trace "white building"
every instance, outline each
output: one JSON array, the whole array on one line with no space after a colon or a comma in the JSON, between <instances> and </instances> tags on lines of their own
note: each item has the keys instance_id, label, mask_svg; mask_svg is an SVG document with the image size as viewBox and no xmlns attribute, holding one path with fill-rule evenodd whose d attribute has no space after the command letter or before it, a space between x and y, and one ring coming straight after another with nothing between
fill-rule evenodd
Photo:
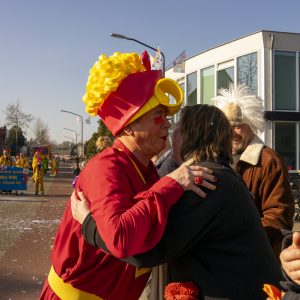
<instances>
[{"instance_id":1,"label":"white building","mask_svg":"<svg viewBox=\"0 0 300 300\"><path fill-rule=\"evenodd\" d=\"M300 160L299 156L300 144L300 97L299 93L300 87L300 59L300 33L289 33L263 30L213 48L185 60L185 73L176 73L173 68L166 70L166 76L175 80L181 85L185 96L184 105L192 105L198 103L211 104L210 99L216 95L219 88L227 88L231 84L237 85L243 83L247 84L254 93L264 100L266 123L266 129L262 137L267 145L275 149L284 157L290 169L300 169Z\"/></svg>"}]
</instances>

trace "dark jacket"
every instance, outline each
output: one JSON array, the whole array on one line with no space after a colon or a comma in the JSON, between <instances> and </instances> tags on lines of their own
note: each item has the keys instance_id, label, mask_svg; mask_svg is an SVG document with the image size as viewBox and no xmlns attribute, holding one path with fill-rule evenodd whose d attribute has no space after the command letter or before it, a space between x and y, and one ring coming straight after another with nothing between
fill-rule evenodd
<instances>
[{"instance_id":1,"label":"dark jacket","mask_svg":"<svg viewBox=\"0 0 300 300\"><path fill-rule=\"evenodd\" d=\"M174 151L170 150L168 152L157 161L156 166L159 176L161 177L165 176L179 167L179 164L173 160L173 152Z\"/></svg>"},{"instance_id":2,"label":"dark jacket","mask_svg":"<svg viewBox=\"0 0 300 300\"><path fill-rule=\"evenodd\" d=\"M216 191L209 191L206 199L199 198L196 194L190 191L185 192L179 202L173 206L169 214L166 230L162 239L155 248L144 254L128 258L124 261L139 267L151 267L168 261L168 273L170 282L177 282L192 281L198 285L200 292L200 299L222 299L247 300L266 299L266 295L262 289L265 282L279 287L279 282L282 278L280 267L271 248L261 224L259 215L249 192L239 175L232 170L227 164L221 163L208 162L200 164L213 170L215 175L218 179ZM105 245L97 232L90 215L83 224L83 232L86 240L91 244L106 249Z\"/></svg>"}]
</instances>

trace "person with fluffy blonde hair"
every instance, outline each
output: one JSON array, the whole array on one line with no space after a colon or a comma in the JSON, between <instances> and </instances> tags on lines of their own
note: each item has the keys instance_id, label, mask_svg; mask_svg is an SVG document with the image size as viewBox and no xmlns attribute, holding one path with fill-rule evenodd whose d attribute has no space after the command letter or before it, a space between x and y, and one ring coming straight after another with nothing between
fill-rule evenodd
<instances>
[{"instance_id":1,"label":"person with fluffy blonde hair","mask_svg":"<svg viewBox=\"0 0 300 300\"><path fill-rule=\"evenodd\" d=\"M240 85L235 88L232 86L228 89L221 89L218 96L213 99L214 104L222 110L230 122L233 131L232 148L235 170L241 174L247 186L253 195L255 203L259 211L263 225L266 231L273 249L275 253L279 256L281 249L281 245L283 238L282 229L290 230L293 226L294 202L291 191L288 170L283 158L275 151L266 145L257 135L263 132L265 127L263 100L252 93L246 85Z\"/></svg>"},{"instance_id":2,"label":"person with fluffy blonde hair","mask_svg":"<svg viewBox=\"0 0 300 300\"><path fill-rule=\"evenodd\" d=\"M96 147L98 152L100 152L104 150L106 148L111 146L113 142L112 141L108 136L100 136L96 141Z\"/></svg>"},{"instance_id":3,"label":"person with fluffy blonde hair","mask_svg":"<svg viewBox=\"0 0 300 300\"><path fill-rule=\"evenodd\" d=\"M115 53L110 56L101 55L90 71L85 94L83 98L88 113L99 116L106 126L116 138L114 144L92 158L86 165L80 174L75 186L75 194L83 194L88 198L93 216L111 253L92 247L86 243L81 231L81 226L72 216L69 201L57 232L51 256L52 267L45 283L40 299L53 300L61 299L66 300L72 299L99 300L103 299L118 300L137 300L143 291L151 274L151 269L140 269L117 259L147 251L157 244L163 234L171 207L178 201L185 190L192 190L201 197L205 197L206 193L196 184L195 177L202 181L201 186L210 189L216 188L209 181L214 182L212 171L200 166L189 166L189 162L160 179L151 159L165 148L170 123L167 117L179 112L183 99L183 92L176 81L163 77L161 70L151 70L149 55L145 52L141 58L137 53ZM173 96L176 103L171 103L169 95Z\"/></svg>"}]
</instances>

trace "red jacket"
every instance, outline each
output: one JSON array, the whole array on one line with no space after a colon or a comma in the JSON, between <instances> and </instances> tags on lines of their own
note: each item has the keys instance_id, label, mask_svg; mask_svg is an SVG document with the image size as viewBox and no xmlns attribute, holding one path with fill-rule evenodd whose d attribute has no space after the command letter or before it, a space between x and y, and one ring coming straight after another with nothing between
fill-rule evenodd
<instances>
[{"instance_id":1,"label":"red jacket","mask_svg":"<svg viewBox=\"0 0 300 300\"><path fill-rule=\"evenodd\" d=\"M76 184L76 190L81 190L90 202L91 210L104 241L113 255L120 258L148 251L155 246L162 237L166 224L168 212L173 204L177 202L183 193L182 187L175 181L168 177L159 178L154 166L151 162L147 168L140 164L137 160L123 144L117 140L113 147L106 149L91 160L85 167L80 175ZM52 263L57 274L66 282L79 289L99 296L104 299L116 300L127 299L133 300L138 299L144 288L150 273L139 270L98 249L86 244L81 233L81 225L72 218L69 200L63 217L59 226L51 256ZM58 299L46 282L40 299ZM132 161L136 164L147 184L145 184L135 167Z\"/></svg>"}]
</instances>

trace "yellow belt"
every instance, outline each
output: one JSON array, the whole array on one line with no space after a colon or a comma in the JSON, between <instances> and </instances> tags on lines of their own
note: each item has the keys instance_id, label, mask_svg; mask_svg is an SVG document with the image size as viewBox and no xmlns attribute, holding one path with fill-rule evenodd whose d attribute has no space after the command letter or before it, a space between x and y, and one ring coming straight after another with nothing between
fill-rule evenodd
<instances>
[{"instance_id":1,"label":"yellow belt","mask_svg":"<svg viewBox=\"0 0 300 300\"><path fill-rule=\"evenodd\" d=\"M93 294L92 294L85 292L73 287L71 284L63 282L63 281L56 273L52 265L48 277L48 282L51 288L55 293L55 294L63 300L103 300L103 299ZM139 277L145 273L151 272L151 268L136 268L135 273L135 278ZM146 181L143 176L141 172L135 162L129 157L130 160L134 166L144 184L146 184ZM122 151L122 149L118 148L119 151Z\"/></svg>"},{"instance_id":2,"label":"yellow belt","mask_svg":"<svg viewBox=\"0 0 300 300\"><path fill-rule=\"evenodd\" d=\"M70 284L69 283L65 283L56 273L53 267L52 265L48 276L48 282L51 288L55 293L61 300L103 300L103 299L96 295L85 292L78 289L74 287Z\"/></svg>"}]
</instances>

